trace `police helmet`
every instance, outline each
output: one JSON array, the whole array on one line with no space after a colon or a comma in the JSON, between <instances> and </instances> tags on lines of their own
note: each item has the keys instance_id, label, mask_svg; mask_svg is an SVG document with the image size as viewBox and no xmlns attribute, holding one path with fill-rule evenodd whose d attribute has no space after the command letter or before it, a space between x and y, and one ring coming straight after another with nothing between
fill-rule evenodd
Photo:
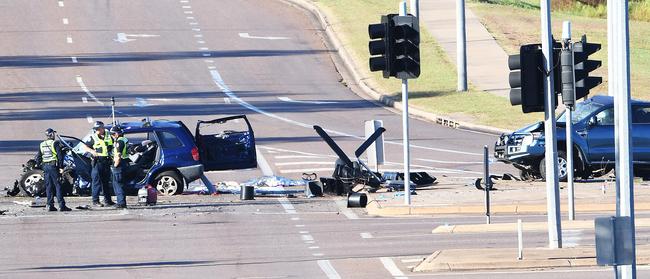
<instances>
[{"instance_id":1,"label":"police helmet","mask_svg":"<svg viewBox=\"0 0 650 279\"><path fill-rule=\"evenodd\" d=\"M48 139L54 139L56 131L51 128L47 128L49 129L46 129L45 134Z\"/></svg>"},{"instance_id":2,"label":"police helmet","mask_svg":"<svg viewBox=\"0 0 650 279\"><path fill-rule=\"evenodd\" d=\"M114 126L110 129L111 134L115 134L116 133L120 135L124 134L123 133L123 129L119 126L116 125Z\"/></svg>"},{"instance_id":3,"label":"police helmet","mask_svg":"<svg viewBox=\"0 0 650 279\"><path fill-rule=\"evenodd\" d=\"M93 126L93 130L95 130L95 131L101 128L104 128L104 123L101 121L96 121Z\"/></svg>"}]
</instances>

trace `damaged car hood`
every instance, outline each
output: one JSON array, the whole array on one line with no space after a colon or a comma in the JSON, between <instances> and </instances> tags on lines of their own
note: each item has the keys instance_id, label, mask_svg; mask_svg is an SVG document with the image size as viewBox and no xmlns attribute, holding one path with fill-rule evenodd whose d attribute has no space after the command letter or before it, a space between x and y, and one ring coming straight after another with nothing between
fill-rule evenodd
<instances>
[{"instance_id":1,"label":"damaged car hood","mask_svg":"<svg viewBox=\"0 0 650 279\"><path fill-rule=\"evenodd\" d=\"M514 133L529 133L543 131L544 129L544 124L541 120L540 122L534 123L524 127L520 129L515 131Z\"/></svg>"}]
</instances>

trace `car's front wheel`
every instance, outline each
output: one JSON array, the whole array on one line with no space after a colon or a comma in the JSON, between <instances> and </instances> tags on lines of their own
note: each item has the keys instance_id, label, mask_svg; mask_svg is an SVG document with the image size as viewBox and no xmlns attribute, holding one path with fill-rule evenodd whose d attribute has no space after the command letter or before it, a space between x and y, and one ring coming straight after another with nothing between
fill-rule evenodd
<instances>
[{"instance_id":1,"label":"car's front wheel","mask_svg":"<svg viewBox=\"0 0 650 279\"><path fill-rule=\"evenodd\" d=\"M161 194L169 196L183 193L184 187L183 181L181 178L176 172L172 171L165 171L156 176L154 180L155 187Z\"/></svg>"},{"instance_id":2,"label":"car's front wheel","mask_svg":"<svg viewBox=\"0 0 650 279\"><path fill-rule=\"evenodd\" d=\"M558 151L558 172L557 174L559 181L567 181L568 171L567 167L566 152L562 151ZM546 175L545 167L545 157L544 157L540 160L539 165L539 171L542 178L543 179L545 179Z\"/></svg>"}]
</instances>

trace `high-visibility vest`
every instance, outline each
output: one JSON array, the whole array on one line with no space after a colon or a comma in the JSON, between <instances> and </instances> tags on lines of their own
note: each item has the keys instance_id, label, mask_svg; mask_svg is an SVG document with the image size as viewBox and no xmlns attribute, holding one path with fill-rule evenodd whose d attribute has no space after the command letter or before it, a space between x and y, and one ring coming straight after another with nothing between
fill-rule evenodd
<instances>
[{"instance_id":1,"label":"high-visibility vest","mask_svg":"<svg viewBox=\"0 0 650 279\"><path fill-rule=\"evenodd\" d=\"M100 157L108 157L109 155L109 147L113 145L112 140L110 136L106 134L105 133L104 139L100 139L96 134L92 134L92 138L94 143L92 148L97 152L97 156Z\"/></svg>"},{"instance_id":2,"label":"high-visibility vest","mask_svg":"<svg viewBox=\"0 0 650 279\"><path fill-rule=\"evenodd\" d=\"M124 137L120 137L115 141L122 141L123 143L123 148L120 155L122 156L119 156L123 159L128 159L129 157L128 152L127 154L128 139ZM113 151L116 152L116 150ZM115 154L112 155L115 156ZM117 152L119 152L118 150Z\"/></svg>"},{"instance_id":3,"label":"high-visibility vest","mask_svg":"<svg viewBox=\"0 0 650 279\"><path fill-rule=\"evenodd\" d=\"M58 157L57 158L58 155L54 147L54 140L49 139L40 143L40 149L42 157L42 161L43 163L47 163L55 161L57 161Z\"/></svg>"}]
</instances>

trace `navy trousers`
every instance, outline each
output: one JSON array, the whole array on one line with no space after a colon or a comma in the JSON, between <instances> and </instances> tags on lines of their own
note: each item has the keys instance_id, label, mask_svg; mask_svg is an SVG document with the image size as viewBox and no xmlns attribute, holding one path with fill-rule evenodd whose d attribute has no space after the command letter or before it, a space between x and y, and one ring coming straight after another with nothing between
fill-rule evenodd
<instances>
[{"instance_id":1,"label":"navy trousers","mask_svg":"<svg viewBox=\"0 0 650 279\"><path fill-rule=\"evenodd\" d=\"M93 164L91 173L92 179L92 194L91 192L93 202L99 202L99 195L100 191L103 192L104 202L107 203L111 203L111 197L108 185L111 176L110 169L110 160L106 159L102 160L96 160Z\"/></svg>"},{"instance_id":2,"label":"navy trousers","mask_svg":"<svg viewBox=\"0 0 650 279\"><path fill-rule=\"evenodd\" d=\"M117 205L126 205L126 201L124 191L124 178L123 174L124 168L120 166L116 168L112 166L111 165L112 179L112 184L116 197L116 201Z\"/></svg>"},{"instance_id":3,"label":"navy trousers","mask_svg":"<svg viewBox=\"0 0 650 279\"><path fill-rule=\"evenodd\" d=\"M54 205L54 195L52 191L54 190L56 194L57 200L61 208L65 207L65 202L59 180L59 172L58 168L54 165L45 163L43 166L44 174L44 178L46 186L47 204L48 206L53 207Z\"/></svg>"}]
</instances>

